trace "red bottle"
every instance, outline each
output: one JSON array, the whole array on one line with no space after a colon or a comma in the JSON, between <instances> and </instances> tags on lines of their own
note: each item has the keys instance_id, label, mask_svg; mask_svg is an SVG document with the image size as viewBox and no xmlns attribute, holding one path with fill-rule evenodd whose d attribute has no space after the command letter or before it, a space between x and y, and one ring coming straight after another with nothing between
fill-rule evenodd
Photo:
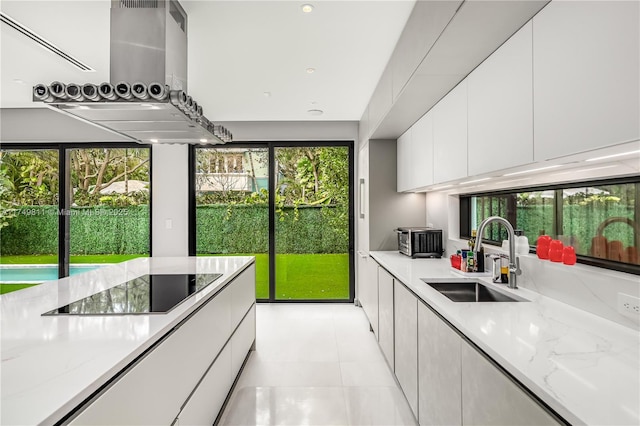
<instances>
[{"instance_id":1,"label":"red bottle","mask_svg":"<svg viewBox=\"0 0 640 426\"><path fill-rule=\"evenodd\" d=\"M563 260L563 245L562 241L558 240L552 240L549 245L549 259L553 262L562 262Z\"/></svg>"},{"instance_id":2,"label":"red bottle","mask_svg":"<svg viewBox=\"0 0 640 426\"><path fill-rule=\"evenodd\" d=\"M550 236L546 235L543 235L538 238L536 246L536 251L538 258L543 259L549 259L549 248L551 240L552 240Z\"/></svg>"},{"instance_id":3,"label":"red bottle","mask_svg":"<svg viewBox=\"0 0 640 426\"><path fill-rule=\"evenodd\" d=\"M573 265L575 264L577 259L574 247L570 246L566 246L563 250L563 263L567 265Z\"/></svg>"}]
</instances>

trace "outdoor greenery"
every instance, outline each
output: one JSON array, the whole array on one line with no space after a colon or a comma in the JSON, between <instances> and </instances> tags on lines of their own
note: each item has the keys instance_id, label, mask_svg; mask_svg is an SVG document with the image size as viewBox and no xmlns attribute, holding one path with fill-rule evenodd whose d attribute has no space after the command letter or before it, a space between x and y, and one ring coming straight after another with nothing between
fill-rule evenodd
<instances>
[{"instance_id":1,"label":"outdoor greenery","mask_svg":"<svg viewBox=\"0 0 640 426\"><path fill-rule=\"evenodd\" d=\"M536 191L474 197L475 207L475 221L479 224L485 217L496 215L508 218L515 223L515 228L523 230L532 246L540 235L549 235L573 246L578 254L591 255L592 238L603 235L608 241L620 241L623 247L640 247L640 241L636 241L636 235L634 226L637 214L636 209L637 199L640 187L640 183L625 183L563 188L556 190ZM491 226L485 237L495 241L507 239L506 231L502 226ZM613 223L607 224L613 219Z\"/></svg>"}]
</instances>

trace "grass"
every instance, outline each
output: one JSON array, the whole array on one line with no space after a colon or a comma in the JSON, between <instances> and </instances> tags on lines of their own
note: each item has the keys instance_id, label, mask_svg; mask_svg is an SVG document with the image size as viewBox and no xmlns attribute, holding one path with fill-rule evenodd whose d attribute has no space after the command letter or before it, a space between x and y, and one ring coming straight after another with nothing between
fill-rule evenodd
<instances>
[{"instance_id":1,"label":"grass","mask_svg":"<svg viewBox=\"0 0 640 426\"><path fill-rule=\"evenodd\" d=\"M349 298L349 269L348 254L276 254L276 300L344 300ZM261 299L268 299L269 293L269 273L268 254L224 254L229 256L236 255L248 255L256 257L256 298ZM0 256L0 264L57 264L57 255L33 255L31 256ZM71 263L118 263L145 255L88 255L86 256L71 256ZM0 284L0 294L21 289L32 285L26 284Z\"/></svg>"}]
</instances>

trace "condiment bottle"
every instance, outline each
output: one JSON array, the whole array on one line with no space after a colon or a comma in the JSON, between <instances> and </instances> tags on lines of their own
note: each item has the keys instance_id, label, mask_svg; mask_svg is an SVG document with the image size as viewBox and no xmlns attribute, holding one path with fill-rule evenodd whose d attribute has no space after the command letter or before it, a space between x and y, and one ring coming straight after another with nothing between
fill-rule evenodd
<instances>
[{"instance_id":1,"label":"condiment bottle","mask_svg":"<svg viewBox=\"0 0 640 426\"><path fill-rule=\"evenodd\" d=\"M549 245L549 259L553 262L562 262L563 258L563 245L562 241L558 240L552 240Z\"/></svg>"},{"instance_id":2,"label":"condiment bottle","mask_svg":"<svg viewBox=\"0 0 640 426\"><path fill-rule=\"evenodd\" d=\"M475 264L474 255L472 251L468 253L467 258L467 271L470 272L475 272Z\"/></svg>"},{"instance_id":3,"label":"condiment bottle","mask_svg":"<svg viewBox=\"0 0 640 426\"><path fill-rule=\"evenodd\" d=\"M515 230L514 232L516 236L515 239L516 244L515 249L516 253L521 255L529 253L529 245L528 238L524 234L523 230Z\"/></svg>"},{"instance_id":4,"label":"condiment bottle","mask_svg":"<svg viewBox=\"0 0 640 426\"><path fill-rule=\"evenodd\" d=\"M542 235L537 239L536 249L536 253L539 259L549 259L549 248L551 240L552 240L550 236L546 235Z\"/></svg>"}]
</instances>

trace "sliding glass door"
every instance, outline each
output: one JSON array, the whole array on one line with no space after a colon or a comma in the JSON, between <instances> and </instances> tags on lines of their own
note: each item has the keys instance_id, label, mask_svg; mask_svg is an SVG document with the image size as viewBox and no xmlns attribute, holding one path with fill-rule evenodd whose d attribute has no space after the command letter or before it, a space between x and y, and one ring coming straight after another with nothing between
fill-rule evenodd
<instances>
[{"instance_id":1,"label":"sliding glass door","mask_svg":"<svg viewBox=\"0 0 640 426\"><path fill-rule=\"evenodd\" d=\"M193 155L193 207L191 233L191 252L198 255L251 255L256 257L257 275L256 299L263 301L352 301L354 296L352 238L352 142L322 144L302 143L271 143L195 148Z\"/></svg>"},{"instance_id":2,"label":"sliding glass door","mask_svg":"<svg viewBox=\"0 0 640 426\"><path fill-rule=\"evenodd\" d=\"M350 299L349 262L349 149L345 146L332 147L322 146L298 146L294 147L276 147L274 154L276 163L275 262L275 300L346 300Z\"/></svg>"}]
</instances>

